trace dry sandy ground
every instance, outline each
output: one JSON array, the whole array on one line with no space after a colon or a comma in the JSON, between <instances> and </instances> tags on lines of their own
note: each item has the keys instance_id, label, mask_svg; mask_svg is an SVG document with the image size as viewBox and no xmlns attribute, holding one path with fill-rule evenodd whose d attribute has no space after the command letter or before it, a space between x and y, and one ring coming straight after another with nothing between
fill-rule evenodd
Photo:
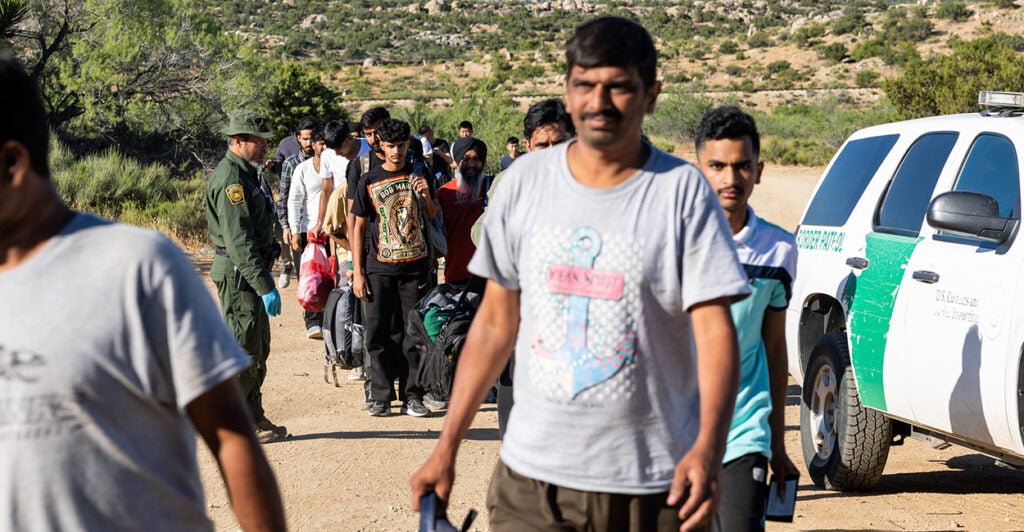
<instances>
[{"instance_id":1,"label":"dry sandy ground","mask_svg":"<svg viewBox=\"0 0 1024 532\"><path fill-rule=\"evenodd\" d=\"M426 420L396 415L386 418L371 418L356 408L362 400L362 383L344 380L340 388L323 382L323 344L306 339L293 285L283 291L284 314L271 320L273 331L272 351L264 394L268 415L274 422L288 426L290 439L263 447L278 477L291 530L393 531L417 529L417 516L410 511L409 476L428 455L444 422L443 414ZM1024 474L995 467L991 459L959 447L937 450L913 440L891 451L885 475L873 493L847 494L819 490L804 475L800 483L794 524L769 523L770 530L1024 530ZM471 507L481 511L473 530L487 530L486 488L498 451L495 405L483 405L461 449L450 513L460 520ZM769 168L752 201L759 214L787 228L794 228L821 169ZM220 531L238 528L215 465L207 451L201 451L201 464L210 515ZM791 385L787 410L787 446L791 457L802 467L799 433L799 387Z\"/></svg>"}]
</instances>

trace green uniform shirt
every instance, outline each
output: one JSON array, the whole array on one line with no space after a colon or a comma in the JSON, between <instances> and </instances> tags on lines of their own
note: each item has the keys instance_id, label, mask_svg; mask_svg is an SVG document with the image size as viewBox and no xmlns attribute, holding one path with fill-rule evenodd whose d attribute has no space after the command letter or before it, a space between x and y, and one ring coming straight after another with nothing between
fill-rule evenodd
<instances>
[{"instance_id":1,"label":"green uniform shirt","mask_svg":"<svg viewBox=\"0 0 1024 532\"><path fill-rule=\"evenodd\" d=\"M273 207L260 188L257 170L247 162L229 150L211 176L206 189L206 210L209 232L212 242L216 247L226 249L229 261L217 256L211 269L211 275L222 277L231 274L235 265L257 294L267 294L274 289L272 276L265 268L259 250L273 244Z\"/></svg>"}]
</instances>

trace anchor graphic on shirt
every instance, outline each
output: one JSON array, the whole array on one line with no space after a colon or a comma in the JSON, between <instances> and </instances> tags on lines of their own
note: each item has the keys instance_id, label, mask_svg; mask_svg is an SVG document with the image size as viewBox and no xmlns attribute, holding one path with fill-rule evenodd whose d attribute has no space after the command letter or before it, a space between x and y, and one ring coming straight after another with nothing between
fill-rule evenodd
<instances>
[{"instance_id":1,"label":"anchor graphic on shirt","mask_svg":"<svg viewBox=\"0 0 1024 532\"><path fill-rule=\"evenodd\" d=\"M544 347L539 336L534 342L534 350L540 358L549 362L547 366L555 373L555 381L575 397L583 390L606 380L615 374L627 363L632 361L635 348L635 332L629 328L624 339L615 345L611 353L604 354L588 352L587 335L589 328L589 312L591 299L621 300L623 294L624 276L621 272L597 270L592 267L602 248L602 239L595 229L588 227L578 228L572 232L570 250L572 256L571 265L550 265L546 274L546 287L549 293L568 295L566 341L556 350L552 351Z\"/></svg>"}]
</instances>

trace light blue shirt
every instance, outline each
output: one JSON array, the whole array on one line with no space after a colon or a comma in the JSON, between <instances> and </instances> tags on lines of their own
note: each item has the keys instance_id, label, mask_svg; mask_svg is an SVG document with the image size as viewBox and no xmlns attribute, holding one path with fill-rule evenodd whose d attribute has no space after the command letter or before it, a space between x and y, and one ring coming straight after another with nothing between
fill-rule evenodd
<instances>
[{"instance_id":1,"label":"light blue shirt","mask_svg":"<svg viewBox=\"0 0 1024 532\"><path fill-rule=\"evenodd\" d=\"M750 296L731 305L731 313L736 327L741 357L741 377L732 424L729 432L724 462L728 462L749 454L757 453L771 458L771 433L768 419L772 410L769 375L762 329L765 313L770 310L783 311L787 307L795 274L796 258L795 238L792 234L757 217L749 206L747 225L733 237L739 259L746 272L751 292Z\"/></svg>"}]
</instances>

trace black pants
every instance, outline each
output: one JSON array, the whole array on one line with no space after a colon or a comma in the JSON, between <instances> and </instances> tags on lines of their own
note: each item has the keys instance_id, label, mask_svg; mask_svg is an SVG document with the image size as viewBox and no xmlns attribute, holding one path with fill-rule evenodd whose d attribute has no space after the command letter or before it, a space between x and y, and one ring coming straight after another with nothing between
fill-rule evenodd
<instances>
[{"instance_id":1,"label":"black pants","mask_svg":"<svg viewBox=\"0 0 1024 532\"><path fill-rule=\"evenodd\" d=\"M303 309L303 318L305 326L308 329L315 326L321 327L323 319L323 312L316 312ZM308 243L308 233L299 233L300 243L300 249L304 250ZM287 250L292 253L298 255L298 252L295 252L290 243L286 243ZM293 263L299 266L298 276L301 277L301 261ZM330 255L330 246L325 246L326 253L329 258ZM281 255L284 256L284 250Z\"/></svg>"},{"instance_id":2,"label":"black pants","mask_svg":"<svg viewBox=\"0 0 1024 532\"><path fill-rule=\"evenodd\" d=\"M419 354L414 344L405 337L405 318L426 292L428 273L418 275L394 276L371 273L367 275L371 295L365 306L364 322L367 351L370 361L371 398L378 402L388 402L393 395L393 382L397 378L399 382L399 398L404 400L411 399L422 399L423 389L418 380Z\"/></svg>"},{"instance_id":3,"label":"black pants","mask_svg":"<svg viewBox=\"0 0 1024 532\"><path fill-rule=\"evenodd\" d=\"M752 453L737 458L723 465L721 476L721 484L722 496L717 516L714 518L711 529L716 532L740 532L761 531L765 529L764 515L768 489L766 481L768 465L767 457L758 453Z\"/></svg>"}]
</instances>

